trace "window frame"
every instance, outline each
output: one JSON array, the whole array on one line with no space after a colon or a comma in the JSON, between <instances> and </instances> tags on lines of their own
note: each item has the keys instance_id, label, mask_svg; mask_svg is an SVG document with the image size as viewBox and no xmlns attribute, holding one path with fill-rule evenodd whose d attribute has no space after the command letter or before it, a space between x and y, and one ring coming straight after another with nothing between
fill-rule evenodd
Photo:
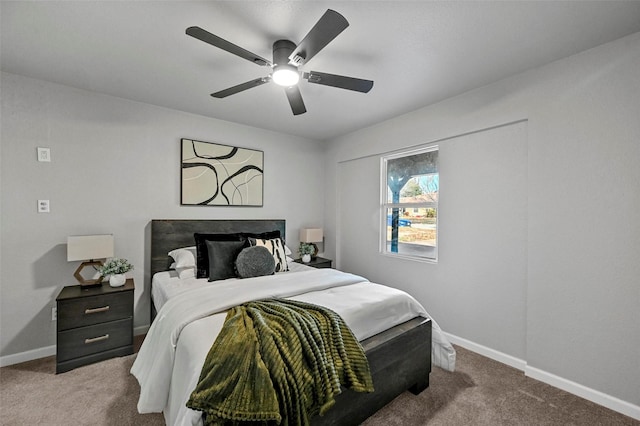
<instances>
[{"instance_id":1,"label":"window frame","mask_svg":"<svg viewBox=\"0 0 640 426\"><path fill-rule=\"evenodd\" d=\"M379 250L381 255L428 263L438 263L439 255L439 210L438 206L440 189L440 183L439 178L440 172L439 167L437 172L438 176L438 201L410 203L397 203L389 202L388 197L389 185L388 187L387 164L389 160L417 155L429 152L438 151L439 156L439 145L435 144L395 152L381 155L380 160L381 179L380 188L380 227ZM410 208L434 208L436 211L436 221L435 225L436 239L436 243L434 249L434 258L430 257L394 252L387 249L387 222L388 210L395 208L401 208L405 209Z\"/></svg>"}]
</instances>

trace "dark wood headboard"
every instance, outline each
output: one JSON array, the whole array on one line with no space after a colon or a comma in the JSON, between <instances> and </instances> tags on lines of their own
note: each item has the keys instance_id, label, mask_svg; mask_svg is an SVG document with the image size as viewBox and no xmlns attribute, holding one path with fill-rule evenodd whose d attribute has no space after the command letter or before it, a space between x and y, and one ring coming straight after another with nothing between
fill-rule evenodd
<instances>
[{"instance_id":1,"label":"dark wood headboard","mask_svg":"<svg viewBox=\"0 0 640 426\"><path fill-rule=\"evenodd\" d=\"M171 260L167 254L173 249L195 245L194 233L234 233L241 232L258 233L279 230L284 241L286 222L282 219L268 220L192 220L176 219L174 220L151 220L151 247L150 278L157 272L168 270Z\"/></svg>"}]
</instances>

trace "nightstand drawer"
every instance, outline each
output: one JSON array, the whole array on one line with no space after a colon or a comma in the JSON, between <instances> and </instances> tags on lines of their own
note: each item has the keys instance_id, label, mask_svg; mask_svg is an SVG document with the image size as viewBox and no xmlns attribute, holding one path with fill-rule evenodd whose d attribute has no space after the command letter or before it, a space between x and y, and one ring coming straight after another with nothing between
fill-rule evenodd
<instances>
[{"instance_id":1,"label":"nightstand drawer","mask_svg":"<svg viewBox=\"0 0 640 426\"><path fill-rule=\"evenodd\" d=\"M132 331L133 319L131 317L126 319L115 321L79 328L59 332L57 336L57 357L56 361L59 363L70 359L105 351L123 346L132 345L133 341Z\"/></svg>"},{"instance_id":2,"label":"nightstand drawer","mask_svg":"<svg viewBox=\"0 0 640 426\"><path fill-rule=\"evenodd\" d=\"M133 316L133 299L128 291L120 293L107 294L60 301L58 301L58 322L57 327L59 331L116 320Z\"/></svg>"}]
</instances>

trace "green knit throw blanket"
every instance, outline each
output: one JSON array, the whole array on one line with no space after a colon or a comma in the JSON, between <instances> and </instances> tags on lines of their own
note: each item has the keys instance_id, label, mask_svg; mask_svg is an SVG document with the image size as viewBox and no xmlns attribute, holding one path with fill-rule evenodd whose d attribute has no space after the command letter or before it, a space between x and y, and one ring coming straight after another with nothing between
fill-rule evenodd
<instances>
[{"instance_id":1,"label":"green knit throw blanket","mask_svg":"<svg viewBox=\"0 0 640 426\"><path fill-rule=\"evenodd\" d=\"M223 328L208 353L197 386L187 403L188 407L205 412L205 424L230 426L251 425L308 425L312 416L316 414L323 415L334 403L341 385L359 392L373 392L373 384L367 359L361 346L351 331L339 315L326 308L302 302L282 299L267 299L243 304L229 310Z\"/></svg>"}]
</instances>

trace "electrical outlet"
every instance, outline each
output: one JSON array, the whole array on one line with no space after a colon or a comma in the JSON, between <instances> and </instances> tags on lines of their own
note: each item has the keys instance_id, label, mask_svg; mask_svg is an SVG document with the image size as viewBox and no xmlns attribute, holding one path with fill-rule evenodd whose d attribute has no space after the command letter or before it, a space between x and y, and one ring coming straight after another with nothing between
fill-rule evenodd
<instances>
[{"instance_id":1,"label":"electrical outlet","mask_svg":"<svg viewBox=\"0 0 640 426\"><path fill-rule=\"evenodd\" d=\"M38 147L37 150L37 157L39 162L51 162L50 149L51 148L42 147Z\"/></svg>"},{"instance_id":2,"label":"electrical outlet","mask_svg":"<svg viewBox=\"0 0 640 426\"><path fill-rule=\"evenodd\" d=\"M57 319L57 308L55 305L51 310L51 321L56 321Z\"/></svg>"}]
</instances>

